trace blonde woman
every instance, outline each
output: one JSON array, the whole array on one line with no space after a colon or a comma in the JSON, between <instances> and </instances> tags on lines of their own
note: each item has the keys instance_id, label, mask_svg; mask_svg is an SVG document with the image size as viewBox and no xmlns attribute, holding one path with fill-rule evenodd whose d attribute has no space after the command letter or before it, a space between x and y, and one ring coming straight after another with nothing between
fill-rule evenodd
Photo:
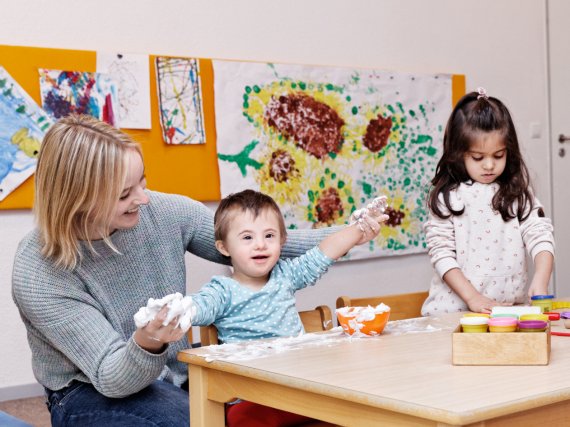
<instances>
[{"instance_id":1,"label":"blonde woman","mask_svg":"<svg viewBox=\"0 0 570 427\"><path fill-rule=\"evenodd\" d=\"M213 224L213 212L202 204L186 197L159 193L147 190L140 147L121 131L87 116L69 116L54 124L45 136L38 161L36 176L35 213L38 226L22 240L17 251L13 272L13 297L27 329L34 373L38 381L44 386L54 426L120 425L189 426L188 395L180 386L187 380L185 366L175 360L177 352L189 346L184 333L172 323L162 327L166 313L162 312L145 327L136 329L132 315L151 298L186 290L184 257L186 250L211 261L228 264L229 260L216 251ZM286 257L298 256L317 244L330 230L291 232L283 252Z\"/></svg>"}]
</instances>

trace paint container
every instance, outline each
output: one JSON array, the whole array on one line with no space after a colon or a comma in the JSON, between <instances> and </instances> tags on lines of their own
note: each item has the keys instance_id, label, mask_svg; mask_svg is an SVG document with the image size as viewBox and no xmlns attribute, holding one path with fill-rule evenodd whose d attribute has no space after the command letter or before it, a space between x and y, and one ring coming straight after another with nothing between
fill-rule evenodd
<instances>
[{"instance_id":1,"label":"paint container","mask_svg":"<svg viewBox=\"0 0 570 427\"><path fill-rule=\"evenodd\" d=\"M491 314L490 318L512 318L518 320L519 316L517 314L513 313L498 313L494 314Z\"/></svg>"},{"instance_id":2,"label":"paint container","mask_svg":"<svg viewBox=\"0 0 570 427\"><path fill-rule=\"evenodd\" d=\"M569 311L565 311L565 312L560 313L561 320L563 320L565 328L570 329L570 313Z\"/></svg>"},{"instance_id":3,"label":"paint container","mask_svg":"<svg viewBox=\"0 0 570 427\"><path fill-rule=\"evenodd\" d=\"M480 313L468 312L463 314L463 317L484 317L489 318L490 316L490 314L484 313Z\"/></svg>"},{"instance_id":4,"label":"paint container","mask_svg":"<svg viewBox=\"0 0 570 427\"><path fill-rule=\"evenodd\" d=\"M518 320L514 318L510 317L497 317L495 318L490 318L488 323L490 332L515 332L517 329Z\"/></svg>"},{"instance_id":5,"label":"paint container","mask_svg":"<svg viewBox=\"0 0 570 427\"><path fill-rule=\"evenodd\" d=\"M556 312L546 312L543 314L547 315L550 321L557 321L561 319L560 313Z\"/></svg>"},{"instance_id":6,"label":"paint container","mask_svg":"<svg viewBox=\"0 0 570 427\"><path fill-rule=\"evenodd\" d=\"M547 321L552 320L546 313L544 314L525 314L520 316L519 320L521 321L536 320L543 321Z\"/></svg>"},{"instance_id":7,"label":"paint container","mask_svg":"<svg viewBox=\"0 0 570 427\"><path fill-rule=\"evenodd\" d=\"M461 318L460 322L463 332L468 333L486 333L488 329L488 325L489 318L484 316L467 316Z\"/></svg>"},{"instance_id":8,"label":"paint container","mask_svg":"<svg viewBox=\"0 0 570 427\"><path fill-rule=\"evenodd\" d=\"M555 295L535 295L531 297L531 305L540 307L542 312L548 312L552 310L552 304L554 296Z\"/></svg>"},{"instance_id":9,"label":"paint container","mask_svg":"<svg viewBox=\"0 0 570 427\"><path fill-rule=\"evenodd\" d=\"M542 332L546 329L548 325L548 321L542 320L522 320L518 322L518 328L520 332Z\"/></svg>"}]
</instances>

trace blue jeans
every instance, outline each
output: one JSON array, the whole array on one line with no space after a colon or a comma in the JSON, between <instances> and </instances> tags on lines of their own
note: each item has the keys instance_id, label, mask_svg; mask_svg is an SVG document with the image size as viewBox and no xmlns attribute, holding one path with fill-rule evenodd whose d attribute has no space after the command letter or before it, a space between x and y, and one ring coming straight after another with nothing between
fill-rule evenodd
<instances>
[{"instance_id":1,"label":"blue jeans","mask_svg":"<svg viewBox=\"0 0 570 427\"><path fill-rule=\"evenodd\" d=\"M123 398L109 398L101 394L90 384L73 381L70 386L58 391L46 390L49 410L51 414L52 427L74 426L137 427L149 426L186 427L190 426L189 417L189 396L186 391L170 383L157 380L139 392Z\"/></svg>"}]
</instances>

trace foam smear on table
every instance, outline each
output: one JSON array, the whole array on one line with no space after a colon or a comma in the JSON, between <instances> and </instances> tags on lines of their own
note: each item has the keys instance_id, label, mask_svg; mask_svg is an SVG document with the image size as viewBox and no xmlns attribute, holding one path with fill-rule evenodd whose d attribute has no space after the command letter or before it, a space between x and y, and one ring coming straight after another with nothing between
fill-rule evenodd
<instances>
[{"instance_id":1,"label":"foam smear on table","mask_svg":"<svg viewBox=\"0 0 570 427\"><path fill-rule=\"evenodd\" d=\"M389 322L381 335L373 337L359 333L349 336L339 326L325 332L308 333L293 337L283 337L269 340L249 341L237 343L232 343L202 347L199 355L209 362L217 360L230 361L248 360L265 357L289 351L294 351L321 346L331 346L362 339L370 340L379 339L388 335L399 335L415 333L427 333L445 330L453 330L452 326L436 317L409 319Z\"/></svg>"}]
</instances>

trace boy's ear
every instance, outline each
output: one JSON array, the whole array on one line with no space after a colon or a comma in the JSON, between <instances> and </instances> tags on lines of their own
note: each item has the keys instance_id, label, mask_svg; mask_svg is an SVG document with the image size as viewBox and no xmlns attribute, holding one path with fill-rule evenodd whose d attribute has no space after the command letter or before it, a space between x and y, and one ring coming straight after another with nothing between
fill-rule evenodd
<instances>
[{"instance_id":1,"label":"boy's ear","mask_svg":"<svg viewBox=\"0 0 570 427\"><path fill-rule=\"evenodd\" d=\"M216 240L215 243L216 248L222 255L230 257L228 256L230 256L228 251L226 249L222 240Z\"/></svg>"}]
</instances>

